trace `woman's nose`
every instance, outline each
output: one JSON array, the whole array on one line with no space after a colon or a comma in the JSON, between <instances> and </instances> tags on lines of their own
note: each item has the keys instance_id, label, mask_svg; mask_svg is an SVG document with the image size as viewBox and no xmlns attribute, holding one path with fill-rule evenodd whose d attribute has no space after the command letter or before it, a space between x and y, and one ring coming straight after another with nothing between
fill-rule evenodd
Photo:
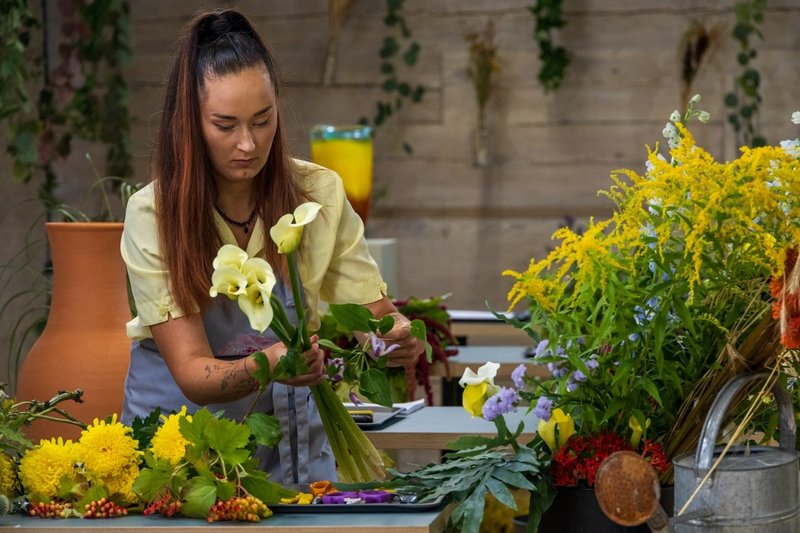
<instances>
[{"instance_id":1,"label":"woman's nose","mask_svg":"<svg viewBox=\"0 0 800 533\"><path fill-rule=\"evenodd\" d=\"M255 148L255 143L252 135L249 128L242 128L242 133L239 138L237 142L237 149L244 152L252 152Z\"/></svg>"}]
</instances>

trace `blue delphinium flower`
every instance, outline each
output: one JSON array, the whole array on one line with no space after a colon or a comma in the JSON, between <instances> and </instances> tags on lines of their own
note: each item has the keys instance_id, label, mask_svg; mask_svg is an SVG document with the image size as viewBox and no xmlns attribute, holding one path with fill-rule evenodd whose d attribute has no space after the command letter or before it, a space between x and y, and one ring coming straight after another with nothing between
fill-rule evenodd
<instances>
[{"instance_id":1,"label":"blue delphinium flower","mask_svg":"<svg viewBox=\"0 0 800 533\"><path fill-rule=\"evenodd\" d=\"M540 396L537 401L536 405L533 411L535 416L539 419L546 422L550 420L552 409L552 401L548 397L544 396Z\"/></svg>"},{"instance_id":2,"label":"blue delphinium flower","mask_svg":"<svg viewBox=\"0 0 800 533\"><path fill-rule=\"evenodd\" d=\"M521 364L511 373L511 378L513 382L517 389L523 389L525 385L524 380L527 368L526 364Z\"/></svg>"},{"instance_id":3,"label":"blue delphinium flower","mask_svg":"<svg viewBox=\"0 0 800 533\"><path fill-rule=\"evenodd\" d=\"M514 411L516 408L516 404L521 400L517 390L512 388L502 387L499 391L489 398L484 404L482 410L483 418L490 421L501 415Z\"/></svg>"}]
</instances>

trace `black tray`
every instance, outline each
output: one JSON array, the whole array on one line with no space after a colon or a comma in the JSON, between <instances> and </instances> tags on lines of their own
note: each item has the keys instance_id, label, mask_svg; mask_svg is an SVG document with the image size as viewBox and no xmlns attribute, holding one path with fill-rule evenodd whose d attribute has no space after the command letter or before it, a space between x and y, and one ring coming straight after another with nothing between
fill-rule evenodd
<instances>
[{"instance_id":1,"label":"black tray","mask_svg":"<svg viewBox=\"0 0 800 533\"><path fill-rule=\"evenodd\" d=\"M333 504L314 503L310 504L268 504L269 509L276 513L381 513L423 512L440 510L443 505L443 495L431 502L421 503L402 503L396 500L389 503ZM298 485L288 487L299 492L309 492L309 487L305 485Z\"/></svg>"}]
</instances>

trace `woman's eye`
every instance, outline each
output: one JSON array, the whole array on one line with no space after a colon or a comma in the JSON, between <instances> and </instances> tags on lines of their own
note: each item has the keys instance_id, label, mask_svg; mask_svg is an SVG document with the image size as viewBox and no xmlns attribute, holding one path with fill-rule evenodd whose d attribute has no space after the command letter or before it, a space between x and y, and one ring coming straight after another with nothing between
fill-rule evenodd
<instances>
[{"instance_id":1,"label":"woman's eye","mask_svg":"<svg viewBox=\"0 0 800 533\"><path fill-rule=\"evenodd\" d=\"M233 130L233 126L228 126L220 124L214 124L217 129L223 132L228 132Z\"/></svg>"},{"instance_id":2,"label":"woman's eye","mask_svg":"<svg viewBox=\"0 0 800 533\"><path fill-rule=\"evenodd\" d=\"M267 126L270 122L268 119L261 122L254 123L254 126L258 127L262 127Z\"/></svg>"}]
</instances>

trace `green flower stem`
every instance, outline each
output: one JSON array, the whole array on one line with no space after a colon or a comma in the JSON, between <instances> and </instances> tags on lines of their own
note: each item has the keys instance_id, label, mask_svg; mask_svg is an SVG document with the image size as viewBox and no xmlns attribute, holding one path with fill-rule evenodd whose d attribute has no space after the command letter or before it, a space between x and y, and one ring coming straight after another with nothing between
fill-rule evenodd
<instances>
[{"instance_id":1,"label":"green flower stem","mask_svg":"<svg viewBox=\"0 0 800 533\"><path fill-rule=\"evenodd\" d=\"M311 388L334 454L340 469L342 481L347 482L363 482L381 479L385 476L380 455L372 443L354 421L332 388L329 382L325 382Z\"/></svg>"},{"instance_id":2,"label":"green flower stem","mask_svg":"<svg viewBox=\"0 0 800 533\"><path fill-rule=\"evenodd\" d=\"M303 301L300 288L300 280L295 257L295 251L286 254L287 261L289 268L292 291L297 318L297 327L300 332L300 338L302 342L302 351L307 350L310 346L309 333L306 324Z\"/></svg>"}]
</instances>

